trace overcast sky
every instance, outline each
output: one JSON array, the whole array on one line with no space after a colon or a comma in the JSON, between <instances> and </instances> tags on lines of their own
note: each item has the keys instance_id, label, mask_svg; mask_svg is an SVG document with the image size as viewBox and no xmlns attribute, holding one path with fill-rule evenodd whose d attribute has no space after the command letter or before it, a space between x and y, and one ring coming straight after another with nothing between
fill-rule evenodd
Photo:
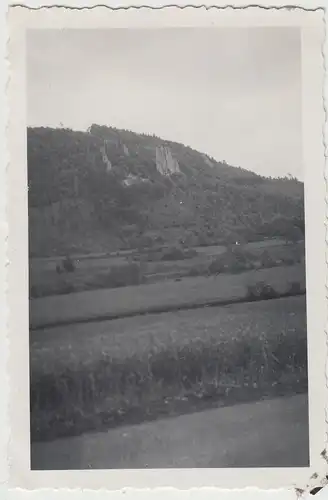
<instances>
[{"instance_id":1,"label":"overcast sky","mask_svg":"<svg viewBox=\"0 0 328 500\"><path fill-rule=\"evenodd\" d=\"M184 29L132 30L125 29L99 30L37 30L29 33L27 46L28 122L30 126L62 126L85 131L92 122L152 134L188 145L217 159L267 175L284 175L290 173L302 179L301 152L301 51L299 30L295 28L190 28Z\"/></svg>"}]
</instances>

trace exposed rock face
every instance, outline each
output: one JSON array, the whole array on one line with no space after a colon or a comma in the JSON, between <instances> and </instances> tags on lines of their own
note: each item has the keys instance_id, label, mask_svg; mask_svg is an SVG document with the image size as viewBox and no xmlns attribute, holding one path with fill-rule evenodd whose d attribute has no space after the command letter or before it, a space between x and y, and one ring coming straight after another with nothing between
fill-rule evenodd
<instances>
[{"instance_id":1,"label":"exposed rock face","mask_svg":"<svg viewBox=\"0 0 328 500\"><path fill-rule=\"evenodd\" d=\"M118 151L126 156L130 156L130 153L128 148L126 144L121 140L119 136L112 140L109 141L116 149Z\"/></svg>"},{"instance_id":2,"label":"exposed rock face","mask_svg":"<svg viewBox=\"0 0 328 500\"><path fill-rule=\"evenodd\" d=\"M105 142L103 147L101 147L100 151L102 155L102 159L104 164L106 168L106 171L109 172L112 170L112 165L107 155L106 148L106 144Z\"/></svg>"},{"instance_id":3,"label":"exposed rock face","mask_svg":"<svg viewBox=\"0 0 328 500\"><path fill-rule=\"evenodd\" d=\"M156 167L159 172L163 175L168 176L175 174L180 173L179 163L172 155L170 148L166 146L160 146L156 148Z\"/></svg>"},{"instance_id":4,"label":"exposed rock face","mask_svg":"<svg viewBox=\"0 0 328 500\"><path fill-rule=\"evenodd\" d=\"M124 144L123 145L123 151L125 155L126 156L130 156L128 147Z\"/></svg>"},{"instance_id":5,"label":"exposed rock face","mask_svg":"<svg viewBox=\"0 0 328 500\"><path fill-rule=\"evenodd\" d=\"M149 179L143 178L142 177L131 174L130 174L121 182L126 186L130 186L134 184L137 184L141 182L149 182Z\"/></svg>"}]
</instances>

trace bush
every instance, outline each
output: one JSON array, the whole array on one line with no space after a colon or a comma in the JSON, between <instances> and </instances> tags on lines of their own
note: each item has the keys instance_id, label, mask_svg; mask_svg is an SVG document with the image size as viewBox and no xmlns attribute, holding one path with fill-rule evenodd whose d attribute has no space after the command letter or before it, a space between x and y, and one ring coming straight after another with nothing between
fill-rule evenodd
<instances>
[{"instance_id":1,"label":"bush","mask_svg":"<svg viewBox=\"0 0 328 500\"><path fill-rule=\"evenodd\" d=\"M270 268L275 266L276 264L275 260L274 260L268 252L266 249L261 255L260 258L261 266L264 268Z\"/></svg>"},{"instance_id":2,"label":"bush","mask_svg":"<svg viewBox=\"0 0 328 500\"><path fill-rule=\"evenodd\" d=\"M246 298L249 300L262 300L274 298L278 297L279 295L274 289L271 285L267 284L264 282L258 282L250 286L249 284L247 287L247 291Z\"/></svg>"},{"instance_id":3,"label":"bush","mask_svg":"<svg viewBox=\"0 0 328 500\"><path fill-rule=\"evenodd\" d=\"M214 259L210 264L208 268L209 274L217 274L226 272L229 273L236 273L245 271L253 268L254 267L249 254L238 247L232 246L223 254Z\"/></svg>"},{"instance_id":4,"label":"bush","mask_svg":"<svg viewBox=\"0 0 328 500\"><path fill-rule=\"evenodd\" d=\"M161 256L161 260L166 261L182 260L190 257L187 257L186 252L182 249L178 247L171 247L164 250Z\"/></svg>"},{"instance_id":5,"label":"bush","mask_svg":"<svg viewBox=\"0 0 328 500\"><path fill-rule=\"evenodd\" d=\"M225 268L223 261L219 258L217 258L211 262L208 267L208 273L212 275L214 274L218 274L224 272Z\"/></svg>"},{"instance_id":6,"label":"bush","mask_svg":"<svg viewBox=\"0 0 328 500\"><path fill-rule=\"evenodd\" d=\"M75 270L75 265L72 259L68 256L62 261L62 263L63 269L67 272L74 272Z\"/></svg>"}]
</instances>

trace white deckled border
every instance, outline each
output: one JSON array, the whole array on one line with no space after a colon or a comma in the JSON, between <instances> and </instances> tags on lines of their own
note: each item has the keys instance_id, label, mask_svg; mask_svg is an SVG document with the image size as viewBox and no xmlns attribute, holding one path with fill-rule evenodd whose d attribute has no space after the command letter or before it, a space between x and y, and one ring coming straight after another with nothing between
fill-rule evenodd
<instances>
[{"instance_id":1,"label":"white deckled border","mask_svg":"<svg viewBox=\"0 0 328 500\"><path fill-rule=\"evenodd\" d=\"M309 187L306 197L307 245L307 269L311 271L307 280L308 298L308 332L318 332L309 339L310 400L317 411L311 413L310 425L312 435L317 434L310 457L314 464L312 469L266 469L260 470L234 469L162 470L122 471L98 471L26 472L26 456L19 445L24 443L28 451L29 445L26 439L27 418L24 412L28 407L28 379L23 377L11 379L11 397L15 391L15 402L11 398L10 429L6 409L8 386L3 383L2 394L3 406L1 416L4 421L2 442L5 446L8 435L11 440L9 452L4 454L4 463L0 462L0 481L6 481L6 460L11 460L10 481L6 483L5 488L17 488L10 493L16 498L28 495L40 498L80 498L85 497L92 498L117 498L123 494L138 499L149 498L155 494L154 490L137 488L153 488L159 486L173 486L172 477L176 488L156 489L156 495L161 495L165 498L200 498L204 495L208 498L250 498L273 498L290 499L296 496L295 487L305 489L312 483L316 486L324 483L323 476L328 467L324 459L320 458L320 452L326 448L326 440L320 441L325 434L324 419L320 412L324 413L324 401L327 397L324 368L327 353L323 329L328 327L324 298L325 285L328 281L325 259L324 234L325 204L324 161L323 154L326 147L327 128L322 106L314 105L308 98L303 109L307 117L304 127L304 135L315 141L313 157L313 147L308 148L308 140L304 141L305 182ZM25 166L25 138L19 133L9 146L12 153L12 160L8 170L9 192L3 181L4 168L0 169L0 244L0 260L4 262L3 234L6 234L6 223L9 214L10 225L9 256L12 263L9 278L10 291L8 296L11 304L15 304L15 313L11 316L10 331L11 357L8 366L12 372L18 367L25 371L28 343L24 333L20 330L21 337L19 347L17 342L20 326L26 327L27 312L26 308L27 246L26 212L26 191L24 185L26 172L17 170L17 166ZM268 7L296 6L313 10L327 5L327 1L301 0L297 2L269 1L253 2L238 0L234 2L214 2L218 6L230 6L223 11L217 11L200 8L152 10L134 9L124 10L132 3L123 0L97 3L125 9L110 11L104 7L99 9L85 10L68 10L65 25L80 27L85 23L95 22L105 28L115 15L116 26L126 26L127 20L140 27L148 23L152 25L208 25L210 16L222 21L236 25L236 12L230 5L241 7L249 5ZM322 95L323 83L318 76L317 70L323 60L320 52L317 58L308 59L303 69L303 79L309 87ZM24 17L31 23L42 15L42 28L63 26L56 13L63 9L54 8L40 11L25 11ZM263 25L266 9L241 9L240 25L247 24L252 16L252 24ZM306 13L300 9L293 12L293 17L286 21L286 10L274 10L273 16L277 24L300 22ZM19 93L23 79L11 85L11 96L15 95L14 114L17 122L17 112L25 106L24 92ZM77 8L98 5L94 2L71 0L65 3L44 0L41 6L64 5ZM267 491L251 488L232 491L205 487L210 485L232 489L255 485L262 488L285 487L283 490ZM5 280L0 279L0 327L4 329L6 318L2 310ZM2 336L0 367L3 371L1 375L6 376L6 367L4 363L8 341ZM14 205L8 203L8 216L3 216L5 195L20 208L21 212L10 210ZM132 6L145 5L160 7L166 3L149 0L145 2L133 1ZM324 13L321 9L310 16L315 26ZM29 0L22 3L30 7L40 7L40 2ZM25 127L24 116L18 115L20 131ZM189 3L177 1L165 5L186 5ZM323 167L321 172L310 168L311 164ZM39 489L31 494L18 488ZM18 395L23 401L21 406L16 405ZM5 116L1 114L4 128L6 124ZM23 227L18 225L18 218L23 221ZM311 474L318 474L318 478L310 478ZM50 489L54 487L67 488L58 490ZM326 40L325 51L327 55L328 44ZM328 178L328 164L326 164L326 175ZM328 361L325 369L328 377Z\"/></svg>"},{"instance_id":2,"label":"white deckled border","mask_svg":"<svg viewBox=\"0 0 328 500\"><path fill-rule=\"evenodd\" d=\"M229 7L238 8L242 8L252 6L262 7L267 9L274 8L290 8L294 7L309 10L316 10L327 6L327 0L247 0L233 0L197 1L189 0L191 1L175 0L168 1L162 0L136 0L132 2L128 0L102 0L98 2L94 0L71 0L67 1L61 0L56 1L52 0L45 0L41 1L35 0L10 0L8 5L20 5L25 6L31 9L37 9L45 7L62 6L68 8L73 8L77 9L86 8L94 8L100 5L107 6L112 9L124 9L134 7L139 8L145 6L154 9L159 9L171 5L183 7L190 6L199 7L204 6L207 8L217 7L221 9Z\"/></svg>"}]
</instances>

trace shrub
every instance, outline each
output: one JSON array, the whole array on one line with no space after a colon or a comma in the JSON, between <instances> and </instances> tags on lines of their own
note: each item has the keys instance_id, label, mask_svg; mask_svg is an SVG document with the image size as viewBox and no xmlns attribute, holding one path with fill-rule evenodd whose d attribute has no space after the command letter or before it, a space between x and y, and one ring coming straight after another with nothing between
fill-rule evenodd
<instances>
[{"instance_id":1,"label":"shrub","mask_svg":"<svg viewBox=\"0 0 328 500\"><path fill-rule=\"evenodd\" d=\"M167 261L176 260L182 260L189 257L186 257L186 252L182 249L178 247L171 247L164 250L161 256L161 260Z\"/></svg>"},{"instance_id":2,"label":"shrub","mask_svg":"<svg viewBox=\"0 0 328 500\"><path fill-rule=\"evenodd\" d=\"M63 267L66 272L74 272L75 270L75 265L72 259L68 256L63 259L62 264Z\"/></svg>"},{"instance_id":3,"label":"shrub","mask_svg":"<svg viewBox=\"0 0 328 500\"><path fill-rule=\"evenodd\" d=\"M248 285L247 287L247 291L246 298L249 300L263 300L268 299L275 298L279 295L274 289L272 286L261 281L256 283L252 285Z\"/></svg>"},{"instance_id":4,"label":"shrub","mask_svg":"<svg viewBox=\"0 0 328 500\"><path fill-rule=\"evenodd\" d=\"M238 247L232 246L223 254L215 258L209 265L208 270L209 274L217 274L225 272L234 273L242 272L253 268L254 267L249 254Z\"/></svg>"},{"instance_id":5,"label":"shrub","mask_svg":"<svg viewBox=\"0 0 328 500\"><path fill-rule=\"evenodd\" d=\"M221 258L217 258L211 262L208 267L208 270L209 274L218 274L224 271L224 264Z\"/></svg>"},{"instance_id":6,"label":"shrub","mask_svg":"<svg viewBox=\"0 0 328 500\"><path fill-rule=\"evenodd\" d=\"M274 260L268 252L266 249L261 255L260 258L261 265L263 268L267 268L274 267L276 264L275 260Z\"/></svg>"}]
</instances>

